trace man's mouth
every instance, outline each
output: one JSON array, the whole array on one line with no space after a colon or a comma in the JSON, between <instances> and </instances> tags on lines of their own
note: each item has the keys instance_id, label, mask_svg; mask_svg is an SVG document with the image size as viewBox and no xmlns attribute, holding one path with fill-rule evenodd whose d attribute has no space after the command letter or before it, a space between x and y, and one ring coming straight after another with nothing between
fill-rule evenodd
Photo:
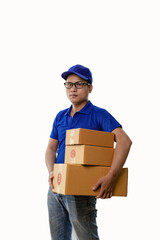
<instances>
[{"instance_id":1,"label":"man's mouth","mask_svg":"<svg viewBox=\"0 0 160 240\"><path fill-rule=\"evenodd\" d=\"M68 96L72 97L76 97L78 96L74 94L72 94Z\"/></svg>"}]
</instances>

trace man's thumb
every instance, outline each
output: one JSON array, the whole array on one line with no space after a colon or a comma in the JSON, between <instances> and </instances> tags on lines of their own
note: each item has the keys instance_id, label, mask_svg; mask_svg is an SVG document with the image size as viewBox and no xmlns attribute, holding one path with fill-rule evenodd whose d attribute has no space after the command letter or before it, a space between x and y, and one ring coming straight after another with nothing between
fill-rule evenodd
<instances>
[{"instance_id":1,"label":"man's thumb","mask_svg":"<svg viewBox=\"0 0 160 240\"><path fill-rule=\"evenodd\" d=\"M100 186L101 184L99 180L93 187L92 189L93 191L97 190Z\"/></svg>"}]
</instances>

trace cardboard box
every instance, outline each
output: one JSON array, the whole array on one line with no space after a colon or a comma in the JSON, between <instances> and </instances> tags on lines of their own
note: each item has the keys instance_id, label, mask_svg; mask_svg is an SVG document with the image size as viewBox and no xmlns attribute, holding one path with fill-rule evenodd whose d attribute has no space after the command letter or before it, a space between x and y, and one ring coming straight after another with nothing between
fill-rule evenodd
<instances>
[{"instance_id":1,"label":"cardboard box","mask_svg":"<svg viewBox=\"0 0 160 240\"><path fill-rule=\"evenodd\" d=\"M98 146L109 147L113 148L114 144L114 134L109 132L100 131L84 129L80 128L76 128L78 129L74 129L68 130L66 132L66 140L65 145L74 145L78 144L83 145L91 145Z\"/></svg>"},{"instance_id":2,"label":"cardboard box","mask_svg":"<svg viewBox=\"0 0 160 240\"><path fill-rule=\"evenodd\" d=\"M67 145L65 149L65 163L68 164L77 164L92 165L111 166L113 157L114 149L112 148L100 147L96 146L84 145Z\"/></svg>"},{"instance_id":3,"label":"cardboard box","mask_svg":"<svg viewBox=\"0 0 160 240\"><path fill-rule=\"evenodd\" d=\"M95 166L85 166L73 164L54 164L54 179L53 177L54 192L67 195L81 195L96 196L98 193L100 189L93 191L92 188L100 178L106 175L107 175L108 171L109 171L110 167ZM118 178L113 192L113 196L127 196L127 190L128 174L128 170L127 168L123 168Z\"/></svg>"}]
</instances>

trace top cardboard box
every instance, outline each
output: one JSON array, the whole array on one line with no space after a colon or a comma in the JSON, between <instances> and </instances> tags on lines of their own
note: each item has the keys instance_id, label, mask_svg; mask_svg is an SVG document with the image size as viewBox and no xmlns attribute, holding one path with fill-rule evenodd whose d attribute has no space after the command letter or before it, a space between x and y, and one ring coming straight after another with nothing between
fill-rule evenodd
<instances>
[{"instance_id":1,"label":"top cardboard box","mask_svg":"<svg viewBox=\"0 0 160 240\"><path fill-rule=\"evenodd\" d=\"M77 145L77 144L98 146L114 148L114 134L110 132L99 131L95 130L91 130L87 129L77 128L78 129L74 129L68 130L66 132L66 140L65 144L68 145Z\"/></svg>"}]
</instances>

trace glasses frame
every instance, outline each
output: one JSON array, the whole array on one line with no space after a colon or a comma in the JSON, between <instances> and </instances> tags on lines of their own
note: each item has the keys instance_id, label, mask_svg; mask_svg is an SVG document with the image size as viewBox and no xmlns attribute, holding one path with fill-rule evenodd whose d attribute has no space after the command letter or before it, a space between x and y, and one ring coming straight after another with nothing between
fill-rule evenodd
<instances>
[{"instance_id":1,"label":"glasses frame","mask_svg":"<svg viewBox=\"0 0 160 240\"><path fill-rule=\"evenodd\" d=\"M71 82L65 82L64 85L66 88L67 89L71 89L73 86L73 84L76 88L76 89L82 89L84 85L90 86L92 84L88 83L87 83L79 81L74 83ZM68 87L66 86L67 84L68 83L72 86ZM79 87L77 88L77 87L79 83L81 83L80 88Z\"/></svg>"}]
</instances>

